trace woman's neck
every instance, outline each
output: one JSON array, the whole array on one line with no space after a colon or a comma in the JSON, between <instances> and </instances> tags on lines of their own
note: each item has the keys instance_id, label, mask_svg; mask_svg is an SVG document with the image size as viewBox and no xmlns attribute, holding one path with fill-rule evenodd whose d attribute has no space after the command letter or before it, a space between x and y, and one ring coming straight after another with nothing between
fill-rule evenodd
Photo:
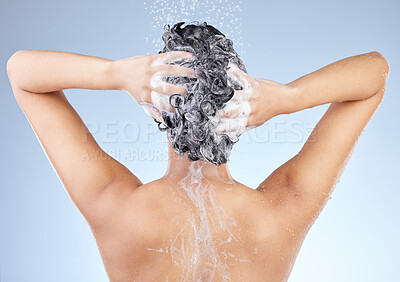
<instances>
[{"instance_id":1,"label":"woman's neck","mask_svg":"<svg viewBox=\"0 0 400 282\"><path fill-rule=\"evenodd\" d=\"M195 171L203 178L208 179L218 179L227 181L232 180L232 178L228 169L228 165L224 164L217 166L209 162L201 160L194 162L189 161L187 154L179 155L175 152L170 143L168 143L168 149L169 155L168 168L163 178L169 178L177 180L184 178Z\"/></svg>"}]
</instances>

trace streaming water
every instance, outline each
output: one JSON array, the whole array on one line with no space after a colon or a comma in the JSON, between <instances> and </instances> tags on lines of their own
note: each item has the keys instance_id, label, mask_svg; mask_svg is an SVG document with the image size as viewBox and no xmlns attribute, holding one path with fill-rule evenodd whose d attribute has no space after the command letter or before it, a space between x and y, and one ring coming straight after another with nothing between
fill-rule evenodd
<instances>
[{"instance_id":1,"label":"streaming water","mask_svg":"<svg viewBox=\"0 0 400 282\"><path fill-rule=\"evenodd\" d=\"M180 281L212 281L217 280L230 281L230 271L228 262L233 260L240 263L252 263L258 251L257 249L249 253L248 250L243 254L243 245L240 238L241 230L236 220L228 215L222 206L218 204L215 186L203 176L202 170L205 162L194 162L190 164L189 173L178 182L176 186L170 188L177 202L181 203L183 208L191 211L189 216L184 218L185 224L178 224L180 231L170 237L164 239L164 245L158 249L151 248L147 248L148 251L166 254L170 256L172 263L182 270ZM225 183L232 183L231 179L218 179Z\"/></svg>"},{"instance_id":2,"label":"streaming water","mask_svg":"<svg viewBox=\"0 0 400 282\"><path fill-rule=\"evenodd\" d=\"M145 41L152 46L149 46L158 50L162 49L163 43L161 39L161 35L165 24L173 24L179 22L191 22L196 21L201 22L205 21L218 29L234 42L236 51L240 54L244 54L245 50L241 34L243 21L242 0L149 0L144 2L144 9L149 12L151 29ZM149 54L155 53L149 50Z\"/></svg>"}]
</instances>

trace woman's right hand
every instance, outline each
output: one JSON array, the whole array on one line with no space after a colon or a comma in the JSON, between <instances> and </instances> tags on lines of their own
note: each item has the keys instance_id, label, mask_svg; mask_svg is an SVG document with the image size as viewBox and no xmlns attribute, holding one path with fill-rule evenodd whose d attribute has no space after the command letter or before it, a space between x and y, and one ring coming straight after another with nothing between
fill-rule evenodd
<instances>
[{"instance_id":1,"label":"woman's right hand","mask_svg":"<svg viewBox=\"0 0 400 282\"><path fill-rule=\"evenodd\" d=\"M177 65L166 63L178 63L184 60L189 60L193 58L193 54L189 52L179 51L175 51L151 55L146 55L136 56L115 61L118 66L119 88L129 93L134 100L142 106L147 114L159 121L163 121L161 111L175 112L169 102L169 97L174 94L179 94L188 95L187 91L183 86L170 84L162 80L162 77L178 76L196 78L195 70Z\"/></svg>"},{"instance_id":2,"label":"woman's right hand","mask_svg":"<svg viewBox=\"0 0 400 282\"><path fill-rule=\"evenodd\" d=\"M267 79L257 79L252 77L248 74L239 69L236 65L231 65L227 72L229 77L244 88L241 90L235 90L235 94L230 101L228 101L224 108L217 113L216 118L220 121L216 131L227 132L237 132L241 134L251 129L259 126L263 124L274 116L288 112L290 105L291 98L294 94L293 89L287 85L278 83Z\"/></svg>"}]
</instances>

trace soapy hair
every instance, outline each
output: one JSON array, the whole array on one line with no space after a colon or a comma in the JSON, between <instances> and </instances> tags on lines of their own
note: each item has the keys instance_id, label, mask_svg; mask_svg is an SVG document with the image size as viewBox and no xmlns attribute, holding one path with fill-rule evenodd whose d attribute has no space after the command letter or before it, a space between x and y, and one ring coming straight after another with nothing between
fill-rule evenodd
<instances>
[{"instance_id":1,"label":"soapy hair","mask_svg":"<svg viewBox=\"0 0 400 282\"><path fill-rule=\"evenodd\" d=\"M163 77L167 83L176 84L185 87L189 95L174 94L169 98L170 105L176 109L176 113L162 112L163 122L155 120L158 124L159 129L166 132L171 145L178 154L188 153L189 161L206 160L214 164L219 165L227 162L234 143L239 139L233 140L227 134L215 132L215 116L218 110L222 109L233 96L235 90L242 90L242 86L228 77L227 72L229 63L236 64L238 68L247 73L245 66L233 47L233 42L218 30L205 22L201 24L189 24L182 28L185 22L179 22L172 26L165 25L162 39L165 45L161 53L173 51L187 51L194 54L193 59L172 63L194 69L196 74L197 78L179 77Z\"/></svg>"}]
</instances>

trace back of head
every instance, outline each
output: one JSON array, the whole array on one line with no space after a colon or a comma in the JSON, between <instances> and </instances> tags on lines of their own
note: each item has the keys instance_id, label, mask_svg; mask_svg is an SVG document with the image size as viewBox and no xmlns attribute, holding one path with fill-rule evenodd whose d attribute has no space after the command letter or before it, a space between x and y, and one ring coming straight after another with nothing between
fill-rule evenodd
<instances>
[{"instance_id":1,"label":"back of head","mask_svg":"<svg viewBox=\"0 0 400 282\"><path fill-rule=\"evenodd\" d=\"M243 71L247 72L243 63L239 56L234 50L232 41L214 27L206 23L198 24L190 24L183 27L184 22L180 22L171 27L167 24L162 38L166 45L160 53L175 51L187 51L194 54L194 58L177 63L182 66L192 68L196 71L197 78L177 77L166 77L165 81L172 84L178 84L185 87L189 95L174 94L170 98L170 104L176 109L176 113L162 112L164 122L159 122L159 129L166 132L173 148L179 154L187 153L190 161L206 160L216 165L226 163L230 154L233 145L238 139L224 133L215 131L218 122L215 116L218 110L222 109L233 96L235 91L243 88L228 77L227 72L230 64L234 64Z\"/></svg>"}]
</instances>

